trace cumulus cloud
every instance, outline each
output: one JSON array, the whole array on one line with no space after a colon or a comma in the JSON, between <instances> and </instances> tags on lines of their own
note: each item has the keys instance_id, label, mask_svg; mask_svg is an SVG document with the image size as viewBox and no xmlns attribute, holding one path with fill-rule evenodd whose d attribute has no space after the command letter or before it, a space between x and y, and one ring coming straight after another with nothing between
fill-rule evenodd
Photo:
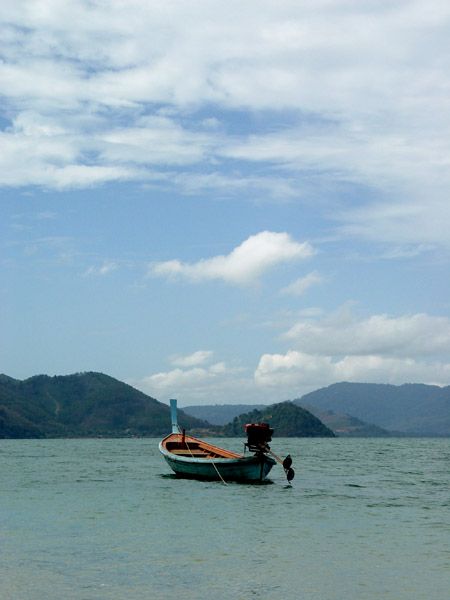
<instances>
[{"instance_id":1,"label":"cumulus cloud","mask_svg":"<svg viewBox=\"0 0 450 600\"><path fill-rule=\"evenodd\" d=\"M338 361L332 356L319 356L291 350L284 354L268 354L262 356L254 375L256 383L262 387L278 388L292 397L297 397L309 391L341 381L400 384L407 383L425 383L439 385L447 385L450 378L450 364L441 362L429 363L422 360L416 360L409 358L396 358L373 355L363 356L346 356Z\"/></svg>"},{"instance_id":2,"label":"cumulus cloud","mask_svg":"<svg viewBox=\"0 0 450 600\"><path fill-rule=\"evenodd\" d=\"M450 351L450 319L422 314L394 317L386 315L374 315L359 319L354 316L352 303L348 303L327 317L302 319L280 338L291 347L284 353L267 353L262 356L254 374L255 382L257 386L283 390L291 397L341 381L401 384L418 382L448 386L450 379L450 363L442 361L442 357L448 356Z\"/></svg>"},{"instance_id":3,"label":"cumulus cloud","mask_svg":"<svg viewBox=\"0 0 450 600\"><path fill-rule=\"evenodd\" d=\"M263 354L252 376L246 369L228 366L225 362L216 363L208 367L177 368L166 372L162 372L137 380L127 381L132 385L152 396L164 401L171 397L178 397L181 405L248 402L253 403L271 403L299 397L311 391L342 381L357 382L401 384L408 383L424 383L432 385L447 385L450 380L450 362L429 362L419 359L376 356L378 355L337 357L311 354L290 349L284 354Z\"/></svg>"},{"instance_id":4,"label":"cumulus cloud","mask_svg":"<svg viewBox=\"0 0 450 600\"><path fill-rule=\"evenodd\" d=\"M421 314L392 317L384 314L372 316L359 320L353 315L350 306L346 306L319 321L303 320L298 322L282 335L282 339L291 344L298 350L311 354L341 356L347 355L360 356L376 355L396 357L412 357L438 355L450 352L450 319L446 317L437 317Z\"/></svg>"},{"instance_id":5,"label":"cumulus cloud","mask_svg":"<svg viewBox=\"0 0 450 600\"><path fill-rule=\"evenodd\" d=\"M180 401L180 406L198 402L209 403L220 401L226 402L233 398L244 396L246 390L253 385L249 377L243 377L246 370L240 367L232 367L223 362L217 362L206 368L197 366L192 368L177 368L170 371L157 373L139 380L130 380L129 383L148 394L164 401L169 397L177 397Z\"/></svg>"},{"instance_id":6,"label":"cumulus cloud","mask_svg":"<svg viewBox=\"0 0 450 600\"><path fill-rule=\"evenodd\" d=\"M355 318L351 302L327 317L322 317L320 311L306 310L301 329L293 327L283 339L290 347L285 351L262 354L252 374L240 367L231 367L223 362L217 362L207 367L199 365L211 359L211 352L199 351L185 357L171 357L172 363L177 365L176 369L155 374L133 383L136 387L158 398L165 398L175 393L184 399L184 403L230 403L242 401L268 403L299 397L311 391L342 381L392 384L419 383L444 386L450 384L450 364L447 359L450 348L450 319L422 314L398 317L375 315L362 319Z\"/></svg>"},{"instance_id":7,"label":"cumulus cloud","mask_svg":"<svg viewBox=\"0 0 450 600\"><path fill-rule=\"evenodd\" d=\"M265 231L258 234L251 236L229 254L202 260L192 264L183 263L178 260L174 260L151 264L149 268L149 275L170 278L183 277L193 283L217 279L236 285L244 285L255 282L268 269L284 262L303 260L312 256L316 252L308 242L299 243L293 240L289 234Z\"/></svg>"}]
</instances>

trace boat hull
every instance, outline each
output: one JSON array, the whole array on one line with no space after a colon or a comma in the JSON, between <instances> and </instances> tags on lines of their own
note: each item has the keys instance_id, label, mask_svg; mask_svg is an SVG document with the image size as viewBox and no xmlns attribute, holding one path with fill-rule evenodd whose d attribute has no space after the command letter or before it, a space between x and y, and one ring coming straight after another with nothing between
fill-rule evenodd
<instances>
[{"instance_id":1,"label":"boat hull","mask_svg":"<svg viewBox=\"0 0 450 600\"><path fill-rule=\"evenodd\" d=\"M159 448L167 463L177 476L188 478L211 480L216 480L248 482L254 482L263 481L267 476L272 468L276 463L272 458L262 454L260 455L244 456L236 458L198 458L182 456L177 456L166 450L161 441Z\"/></svg>"}]
</instances>

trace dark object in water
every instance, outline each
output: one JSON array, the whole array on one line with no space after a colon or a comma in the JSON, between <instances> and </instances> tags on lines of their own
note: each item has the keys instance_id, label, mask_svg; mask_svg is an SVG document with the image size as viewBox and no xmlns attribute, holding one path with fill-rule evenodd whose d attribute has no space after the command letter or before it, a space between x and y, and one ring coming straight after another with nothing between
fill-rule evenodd
<instances>
[{"instance_id":1,"label":"dark object in water","mask_svg":"<svg viewBox=\"0 0 450 600\"><path fill-rule=\"evenodd\" d=\"M286 474L288 482L290 483L294 477L295 476L295 472L294 471L291 467L292 463L292 459L290 455L288 455L284 460L282 464Z\"/></svg>"},{"instance_id":2,"label":"dark object in water","mask_svg":"<svg viewBox=\"0 0 450 600\"><path fill-rule=\"evenodd\" d=\"M283 466L286 471L288 471L292 464L292 459L290 455L289 455L284 459L283 464Z\"/></svg>"},{"instance_id":3,"label":"dark object in water","mask_svg":"<svg viewBox=\"0 0 450 600\"><path fill-rule=\"evenodd\" d=\"M295 475L294 469L290 468L288 470L284 470L286 471L287 481L290 483L294 477Z\"/></svg>"}]
</instances>

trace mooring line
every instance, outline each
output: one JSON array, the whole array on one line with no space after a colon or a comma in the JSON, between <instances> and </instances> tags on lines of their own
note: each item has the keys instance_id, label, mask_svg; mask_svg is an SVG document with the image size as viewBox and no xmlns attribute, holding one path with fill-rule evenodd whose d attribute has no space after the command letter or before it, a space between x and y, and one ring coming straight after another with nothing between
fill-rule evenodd
<instances>
[{"instance_id":1,"label":"mooring line","mask_svg":"<svg viewBox=\"0 0 450 600\"><path fill-rule=\"evenodd\" d=\"M226 485L226 481L225 481L220 473L217 468L211 456L209 456L210 459L217 473L224 484Z\"/></svg>"},{"instance_id":2,"label":"mooring line","mask_svg":"<svg viewBox=\"0 0 450 600\"><path fill-rule=\"evenodd\" d=\"M211 461L217 473L224 484L226 485L226 481L225 481L220 473L217 468L211 456L208 456L208 457ZM184 440L184 442L191 455L192 458L195 458L190 448L188 443Z\"/></svg>"}]
</instances>

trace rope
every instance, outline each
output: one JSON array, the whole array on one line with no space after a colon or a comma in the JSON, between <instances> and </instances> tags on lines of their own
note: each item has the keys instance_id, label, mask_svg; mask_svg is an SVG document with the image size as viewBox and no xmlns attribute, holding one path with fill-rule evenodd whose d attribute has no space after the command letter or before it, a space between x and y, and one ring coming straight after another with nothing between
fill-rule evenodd
<instances>
[{"instance_id":1,"label":"rope","mask_svg":"<svg viewBox=\"0 0 450 600\"><path fill-rule=\"evenodd\" d=\"M211 456L208 456L209 460L210 459L213 466L223 483L226 485L226 481L225 481L220 473L217 468ZM190 453L192 458L194 458L194 456L186 440L185 441L186 446Z\"/></svg>"},{"instance_id":2,"label":"rope","mask_svg":"<svg viewBox=\"0 0 450 600\"><path fill-rule=\"evenodd\" d=\"M221 475L216 466L214 462L210 456L207 458L210 458L211 462L213 465L217 473L224 484L226 485L226 482Z\"/></svg>"},{"instance_id":3,"label":"rope","mask_svg":"<svg viewBox=\"0 0 450 600\"><path fill-rule=\"evenodd\" d=\"M188 448L190 455L191 453L191 457L194 458L194 456L187 442L186 441L185 439L184 442L186 444L187 450Z\"/></svg>"}]
</instances>

